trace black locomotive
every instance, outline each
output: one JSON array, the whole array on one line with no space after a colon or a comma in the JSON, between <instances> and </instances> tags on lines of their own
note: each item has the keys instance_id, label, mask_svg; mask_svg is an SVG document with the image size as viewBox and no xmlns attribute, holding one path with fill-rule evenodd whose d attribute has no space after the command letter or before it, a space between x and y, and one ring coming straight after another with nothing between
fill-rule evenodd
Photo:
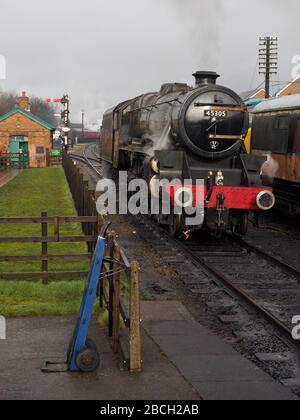
<instances>
[{"instance_id":1,"label":"black locomotive","mask_svg":"<svg viewBox=\"0 0 300 420\"><path fill-rule=\"evenodd\" d=\"M196 88L180 83L163 84L159 93L148 93L120 104L104 113L100 145L101 157L113 164L114 168L130 171L134 176L146 179L151 189L154 179L180 180L174 190L187 193L183 185L184 180L191 180L190 193L195 195L195 186L198 180L204 180L203 190L205 206L205 217L203 223L196 228L207 228L219 233L229 228L240 234L246 234L249 211L267 210L273 207L275 200L271 188L263 188L260 171L265 158L248 155L243 143L249 127L249 118L247 109L241 98L231 90L215 83L219 75L213 72L195 72ZM159 222L168 225L174 235L190 231L184 212L180 215L172 213L168 216L159 216Z\"/></svg>"}]
</instances>

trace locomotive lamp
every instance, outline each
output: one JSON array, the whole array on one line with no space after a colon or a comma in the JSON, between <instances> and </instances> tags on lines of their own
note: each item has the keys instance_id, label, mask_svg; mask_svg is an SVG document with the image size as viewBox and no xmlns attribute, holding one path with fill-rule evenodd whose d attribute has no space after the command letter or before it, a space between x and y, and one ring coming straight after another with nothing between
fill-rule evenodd
<instances>
[{"instance_id":1,"label":"locomotive lamp","mask_svg":"<svg viewBox=\"0 0 300 420\"><path fill-rule=\"evenodd\" d=\"M274 206L276 201L275 196L271 191L261 191L257 196L256 200L257 206L262 210L266 210L264 211L271 210Z\"/></svg>"},{"instance_id":2,"label":"locomotive lamp","mask_svg":"<svg viewBox=\"0 0 300 420\"><path fill-rule=\"evenodd\" d=\"M224 186L224 176L222 171L218 171L217 176L216 174L215 182L217 186Z\"/></svg>"}]
</instances>

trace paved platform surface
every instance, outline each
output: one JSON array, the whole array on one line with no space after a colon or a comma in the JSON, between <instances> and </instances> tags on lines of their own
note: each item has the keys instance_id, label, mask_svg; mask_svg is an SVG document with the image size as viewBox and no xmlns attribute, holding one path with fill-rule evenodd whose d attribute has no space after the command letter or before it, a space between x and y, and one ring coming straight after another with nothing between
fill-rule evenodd
<instances>
[{"instance_id":1,"label":"paved platform surface","mask_svg":"<svg viewBox=\"0 0 300 420\"><path fill-rule=\"evenodd\" d=\"M19 174L18 170L12 169L10 170L8 170L0 171L0 188L7 184L9 182L15 177Z\"/></svg>"},{"instance_id":2,"label":"paved platform surface","mask_svg":"<svg viewBox=\"0 0 300 420\"><path fill-rule=\"evenodd\" d=\"M200 394L204 400L293 400L298 399L284 387L258 368L205 328L193 320L187 310L178 302L144 302L142 306L143 318L143 325L148 334L152 337L166 355L174 364L185 378Z\"/></svg>"},{"instance_id":3,"label":"paved platform surface","mask_svg":"<svg viewBox=\"0 0 300 420\"><path fill-rule=\"evenodd\" d=\"M45 400L64 399L73 400L135 400L148 399L152 400L163 399L171 400L176 399L199 400L200 396L183 377L176 368L161 352L159 348L147 334L143 334L143 353L144 369L142 374L136 376L119 370L119 358L112 354L106 334L94 323L92 327L90 336L96 341L101 355L101 365L98 371L92 374L69 373L47 374L40 372L40 368L44 360L63 360L67 350L68 342L72 334L75 321L75 317L48 317L41 318L9 319L7 327L7 340L0 340L0 400Z\"/></svg>"},{"instance_id":4,"label":"paved platform surface","mask_svg":"<svg viewBox=\"0 0 300 420\"><path fill-rule=\"evenodd\" d=\"M52 400L57 399L80 400L182 400L292 400L296 397L217 337L194 321L186 309L179 302L142 302L143 332L143 374L135 375L120 370L119 357L112 354L106 333L94 321L90 335L97 343L101 356L101 365L97 372L91 374L69 373L45 374L39 370L45 360L63 360L73 331L76 317L57 317L9 319L7 323L7 340L0 340L0 400Z\"/></svg>"}]
</instances>

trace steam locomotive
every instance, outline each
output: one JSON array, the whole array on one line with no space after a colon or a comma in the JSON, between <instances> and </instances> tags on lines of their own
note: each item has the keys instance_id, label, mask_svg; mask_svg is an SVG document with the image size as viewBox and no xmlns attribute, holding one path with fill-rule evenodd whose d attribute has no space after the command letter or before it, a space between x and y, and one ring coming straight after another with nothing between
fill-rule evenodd
<instances>
[{"instance_id":1,"label":"steam locomotive","mask_svg":"<svg viewBox=\"0 0 300 420\"><path fill-rule=\"evenodd\" d=\"M157 218L160 223L168 226L171 233L176 236L198 229L208 229L218 235L229 229L243 236L247 231L249 211L270 210L276 202L271 188L263 188L260 172L266 158L247 154L244 142L249 126L249 117L247 109L241 98L232 90L216 84L218 73L198 71L194 75L197 84L194 88L182 83L169 83L162 86L159 92L145 94L124 102L109 110L104 114L99 146L101 157L112 164L115 169L128 171L136 177L142 177L148 182L152 193L157 193L153 187L155 180L167 179L171 181L176 179L177 184L169 189L170 199L174 206L174 195L178 196L181 194L189 196L183 202L195 207L197 203L194 197L196 188L201 188L204 199L204 218L200 225L196 227L190 227L184 205L182 214L171 211L169 215L160 214ZM184 180L191 180L188 188L184 186ZM198 186L198 180L203 180L202 188Z\"/></svg>"}]
</instances>

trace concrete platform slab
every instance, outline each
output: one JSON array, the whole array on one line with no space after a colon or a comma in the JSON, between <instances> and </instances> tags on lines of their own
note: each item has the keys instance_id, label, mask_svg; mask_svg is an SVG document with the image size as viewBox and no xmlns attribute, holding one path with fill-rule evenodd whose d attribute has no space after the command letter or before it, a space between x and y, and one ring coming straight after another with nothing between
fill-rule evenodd
<instances>
[{"instance_id":1,"label":"concrete platform slab","mask_svg":"<svg viewBox=\"0 0 300 420\"><path fill-rule=\"evenodd\" d=\"M278 387L276 383L251 381L247 381L246 386L241 386L241 381L233 381L229 382L225 381L226 382L196 382L195 384L196 388L201 390L204 400L211 401L219 400L226 401L245 401L249 400L260 401L274 401L276 394L279 401L284 401L293 399L289 391L284 388L278 394Z\"/></svg>"},{"instance_id":2,"label":"concrete platform slab","mask_svg":"<svg viewBox=\"0 0 300 420\"><path fill-rule=\"evenodd\" d=\"M184 321L188 320L192 321L194 320L192 316L186 308L182 305L178 305L178 301L162 301L157 304L157 302L151 301L142 301L141 304L142 317L143 321L156 321L154 320L163 321Z\"/></svg>"},{"instance_id":3,"label":"concrete platform slab","mask_svg":"<svg viewBox=\"0 0 300 420\"><path fill-rule=\"evenodd\" d=\"M190 314L184 319L186 311L179 302L158 302L153 302L151 308L153 315L153 320L149 312L143 325L147 332L159 346L164 353L174 364L184 377L188 380L204 399L211 400L297 400L296 396L261 370L255 365L239 354L227 344L191 318ZM156 319L161 311L163 315L161 320ZM173 313L174 319L170 320Z\"/></svg>"},{"instance_id":4,"label":"concrete platform slab","mask_svg":"<svg viewBox=\"0 0 300 420\"><path fill-rule=\"evenodd\" d=\"M159 348L147 334L143 334L143 372L139 375L134 375L119 370L119 357L114 355L110 348L106 333L94 321L90 335L96 342L101 358L101 365L97 372L91 374L71 373L45 374L40 371L40 367L45 360L64 360L75 323L75 317L49 317L39 318L9 319L7 323L7 340L0 340L0 400L45 400L81 400L157 400L161 399L172 400L199 400L200 396L183 377L169 360L162 353Z\"/></svg>"}]
</instances>

